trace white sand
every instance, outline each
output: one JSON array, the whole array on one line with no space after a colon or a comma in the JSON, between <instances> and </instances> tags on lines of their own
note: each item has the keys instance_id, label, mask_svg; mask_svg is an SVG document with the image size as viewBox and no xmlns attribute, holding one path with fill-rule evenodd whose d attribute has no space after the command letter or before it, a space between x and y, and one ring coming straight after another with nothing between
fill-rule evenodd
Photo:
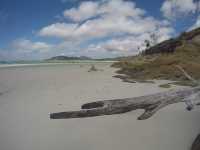
<instances>
[{"instance_id":1,"label":"white sand","mask_svg":"<svg viewBox=\"0 0 200 150\"><path fill-rule=\"evenodd\" d=\"M4 93L0 98L0 150L189 150L191 143L200 131L200 109L196 109L191 112L186 112L184 104L178 104L172 105L163 109L152 118L145 121L141 121L135 120L142 111L131 112L120 115L106 116L83 119L59 120L49 120L49 113L71 110L78 110L83 103L97 100L119 98L131 97L144 95L166 90L158 88L157 84L134 84L121 82L121 79L111 78L114 73L114 69L104 64L97 64L98 68L105 69L101 72L87 72L90 66L86 64L82 66L73 64L61 65L31 66L0 68L0 92Z\"/></svg>"}]
</instances>

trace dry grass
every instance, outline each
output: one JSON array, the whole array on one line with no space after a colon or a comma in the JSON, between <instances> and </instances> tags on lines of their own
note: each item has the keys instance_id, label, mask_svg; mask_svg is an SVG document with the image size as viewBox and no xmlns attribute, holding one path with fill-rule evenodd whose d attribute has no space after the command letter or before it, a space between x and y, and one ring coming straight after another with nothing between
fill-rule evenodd
<instances>
[{"instance_id":1,"label":"dry grass","mask_svg":"<svg viewBox=\"0 0 200 150\"><path fill-rule=\"evenodd\" d=\"M200 46L198 46L191 42L188 42L177 48L175 52L170 54L158 54L142 56L135 57L134 59L126 61L124 60L120 62L113 64L114 67L117 67L121 69L117 73L124 74L128 77L126 78L131 78L137 80L147 80L160 79L178 81L187 81L186 77L182 74L183 73L174 66L179 65L197 80L200 80Z\"/></svg>"}]
</instances>

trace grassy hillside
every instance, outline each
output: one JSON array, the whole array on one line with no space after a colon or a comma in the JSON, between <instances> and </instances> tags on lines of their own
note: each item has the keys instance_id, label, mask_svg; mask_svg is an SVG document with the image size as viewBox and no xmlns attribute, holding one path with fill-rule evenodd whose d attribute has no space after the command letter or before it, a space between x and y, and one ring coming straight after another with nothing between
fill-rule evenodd
<instances>
[{"instance_id":1,"label":"grassy hillside","mask_svg":"<svg viewBox=\"0 0 200 150\"><path fill-rule=\"evenodd\" d=\"M125 59L112 65L121 69L117 72L124 76L117 76L121 78L132 79L138 81L145 80L160 79L164 79L178 81L187 82L186 78L183 74L176 66L179 65L184 69L192 76L196 79L200 81L200 28L184 34L173 40L163 42L145 51L145 53L132 58L127 60ZM179 44L174 46L174 41ZM166 49L166 47L169 48L171 47L173 49Z\"/></svg>"}]
</instances>

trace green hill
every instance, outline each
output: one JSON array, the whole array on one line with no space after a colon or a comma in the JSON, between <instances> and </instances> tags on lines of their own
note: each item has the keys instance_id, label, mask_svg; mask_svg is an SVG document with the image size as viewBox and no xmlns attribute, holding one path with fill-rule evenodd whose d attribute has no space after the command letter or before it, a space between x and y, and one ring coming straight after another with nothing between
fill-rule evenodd
<instances>
[{"instance_id":1,"label":"green hill","mask_svg":"<svg viewBox=\"0 0 200 150\"><path fill-rule=\"evenodd\" d=\"M60 60L58 61L72 60L89 60L93 59L85 56L76 57L62 56L56 56L54 57L53 57L49 59L46 60L51 61L55 61Z\"/></svg>"}]
</instances>

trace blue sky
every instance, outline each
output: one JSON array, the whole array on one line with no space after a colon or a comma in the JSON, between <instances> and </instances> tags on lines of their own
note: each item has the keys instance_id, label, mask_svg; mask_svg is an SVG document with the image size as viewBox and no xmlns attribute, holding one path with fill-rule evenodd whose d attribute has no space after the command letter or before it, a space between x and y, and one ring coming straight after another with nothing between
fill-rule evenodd
<instances>
[{"instance_id":1,"label":"blue sky","mask_svg":"<svg viewBox=\"0 0 200 150\"><path fill-rule=\"evenodd\" d=\"M144 40L149 38L151 34L156 34L159 42L174 36L183 31L198 27L200 26L200 17L198 9L198 2L191 0L156 0L152 1L142 0L96 0L91 1L81 0L0 0L0 60L30 59L42 59L57 55L64 55L77 56L84 55L98 58L107 57L111 57L137 54L140 50L144 49Z\"/></svg>"}]
</instances>

